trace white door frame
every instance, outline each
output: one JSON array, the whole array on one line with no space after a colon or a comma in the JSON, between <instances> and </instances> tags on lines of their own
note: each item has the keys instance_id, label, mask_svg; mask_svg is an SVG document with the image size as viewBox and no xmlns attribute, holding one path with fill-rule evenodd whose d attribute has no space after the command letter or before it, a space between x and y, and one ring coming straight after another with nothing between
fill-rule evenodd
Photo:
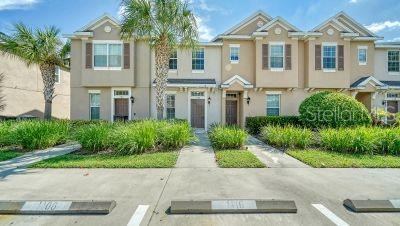
<instances>
[{"instance_id":1,"label":"white door frame","mask_svg":"<svg viewBox=\"0 0 400 226\"><path fill-rule=\"evenodd\" d=\"M128 99L128 107L129 111L128 120L132 120L132 104L130 98L132 95L131 88L129 87L120 87L116 88L112 87L111 90L111 122L114 122L114 117L113 117L115 113L115 99L124 98ZM115 95L115 91L128 91L128 95Z\"/></svg>"},{"instance_id":2,"label":"white door frame","mask_svg":"<svg viewBox=\"0 0 400 226\"><path fill-rule=\"evenodd\" d=\"M187 93L188 97L188 121L191 126L191 100L194 99L203 99L204 101L204 118L205 116L204 123L204 128L207 132L208 126L208 119L207 115L208 109L208 105L207 101L208 97L208 93L206 89L188 89ZM192 92L204 92L204 96L192 96Z\"/></svg>"}]
</instances>

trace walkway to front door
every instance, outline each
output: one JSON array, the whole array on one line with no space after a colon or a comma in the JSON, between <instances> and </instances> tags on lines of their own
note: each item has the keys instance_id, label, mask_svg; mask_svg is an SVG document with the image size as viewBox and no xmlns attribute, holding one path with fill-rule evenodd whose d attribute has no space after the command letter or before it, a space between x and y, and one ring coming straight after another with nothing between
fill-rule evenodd
<instances>
[{"instance_id":1,"label":"walkway to front door","mask_svg":"<svg viewBox=\"0 0 400 226\"><path fill-rule=\"evenodd\" d=\"M176 168L216 168L217 166L213 149L212 149L210 141L209 141L207 133L203 131L197 131L195 136L199 139L195 143L182 149L179 156L176 166Z\"/></svg>"}]
</instances>

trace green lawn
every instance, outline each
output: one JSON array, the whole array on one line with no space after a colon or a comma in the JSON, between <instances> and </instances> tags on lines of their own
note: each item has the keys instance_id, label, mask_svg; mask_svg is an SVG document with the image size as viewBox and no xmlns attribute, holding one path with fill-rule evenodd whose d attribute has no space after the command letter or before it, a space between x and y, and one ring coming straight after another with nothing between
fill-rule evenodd
<instances>
[{"instance_id":1,"label":"green lawn","mask_svg":"<svg viewBox=\"0 0 400 226\"><path fill-rule=\"evenodd\" d=\"M137 155L123 156L118 156L107 154L96 154L92 155L74 154L74 153L50 159L39 162L31 166L33 168L171 168L175 166L179 153L175 151L173 152L161 152Z\"/></svg>"},{"instance_id":2,"label":"green lawn","mask_svg":"<svg viewBox=\"0 0 400 226\"><path fill-rule=\"evenodd\" d=\"M247 150L221 150L215 152L217 161L219 166L223 168L262 168L266 167L254 154Z\"/></svg>"},{"instance_id":3,"label":"green lawn","mask_svg":"<svg viewBox=\"0 0 400 226\"><path fill-rule=\"evenodd\" d=\"M0 149L0 162L3 161L4 161L23 155L23 153L15 151L8 150L4 149Z\"/></svg>"},{"instance_id":4,"label":"green lawn","mask_svg":"<svg viewBox=\"0 0 400 226\"><path fill-rule=\"evenodd\" d=\"M286 153L295 158L313 167L318 168L400 168L400 157L394 156L370 155L347 154L334 152L330 152L316 149L311 149L307 150L288 150Z\"/></svg>"}]
</instances>

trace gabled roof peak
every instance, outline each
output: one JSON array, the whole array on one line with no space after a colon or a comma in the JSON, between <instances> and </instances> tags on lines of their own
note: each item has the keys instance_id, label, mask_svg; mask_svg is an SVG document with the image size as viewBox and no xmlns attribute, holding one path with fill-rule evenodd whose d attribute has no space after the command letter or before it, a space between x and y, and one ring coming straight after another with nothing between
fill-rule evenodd
<instances>
[{"instance_id":1,"label":"gabled roof peak","mask_svg":"<svg viewBox=\"0 0 400 226\"><path fill-rule=\"evenodd\" d=\"M80 32L87 31L93 27L98 23L103 20L107 20L114 24L115 26L119 26L120 22L119 20L114 17L110 14L108 13L104 13L99 17L92 21L91 22L80 29L77 31Z\"/></svg>"},{"instance_id":2,"label":"gabled roof peak","mask_svg":"<svg viewBox=\"0 0 400 226\"><path fill-rule=\"evenodd\" d=\"M278 16L263 26L258 29L257 28L257 32L261 32L262 31L267 30L276 23L280 23L279 22L284 26L284 28L290 31L300 32L299 31L301 30L299 29L287 21L283 18L279 16Z\"/></svg>"}]
</instances>

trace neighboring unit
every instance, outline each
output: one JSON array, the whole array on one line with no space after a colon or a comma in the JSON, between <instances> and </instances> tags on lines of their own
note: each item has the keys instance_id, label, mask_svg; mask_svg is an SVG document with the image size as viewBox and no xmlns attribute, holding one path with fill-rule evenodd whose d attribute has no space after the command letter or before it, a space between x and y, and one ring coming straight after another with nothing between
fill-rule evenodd
<instances>
[{"instance_id":1,"label":"neighboring unit","mask_svg":"<svg viewBox=\"0 0 400 226\"><path fill-rule=\"evenodd\" d=\"M179 49L171 52L165 108L165 117L169 119L174 118L187 119L193 127L206 129L213 123L244 125L246 117L268 115L298 115L298 107L305 98L318 91L326 90L342 92L352 96L361 102L371 111L378 109L386 109L391 112L398 112L400 96L399 43L374 43L382 38L377 36L342 11L310 31L304 32L280 17L273 18L262 11L258 11L208 43L201 43L197 49ZM122 41L120 37L119 21L106 14L69 36L72 41L71 66L71 119L134 120L156 116L154 73L155 69L154 52L146 42L139 40Z\"/></svg>"},{"instance_id":2,"label":"neighboring unit","mask_svg":"<svg viewBox=\"0 0 400 226\"><path fill-rule=\"evenodd\" d=\"M39 68L35 65L28 67L24 62L17 59L0 55L0 74L4 73L4 80L0 88L0 95L4 96L5 103L5 107L3 111L0 111L0 118L30 118L34 117L39 118L43 118L45 102L43 94L43 83L41 74ZM54 118L65 119L70 119L70 72L57 67L56 74L55 95L52 106L52 115Z\"/></svg>"}]
</instances>

